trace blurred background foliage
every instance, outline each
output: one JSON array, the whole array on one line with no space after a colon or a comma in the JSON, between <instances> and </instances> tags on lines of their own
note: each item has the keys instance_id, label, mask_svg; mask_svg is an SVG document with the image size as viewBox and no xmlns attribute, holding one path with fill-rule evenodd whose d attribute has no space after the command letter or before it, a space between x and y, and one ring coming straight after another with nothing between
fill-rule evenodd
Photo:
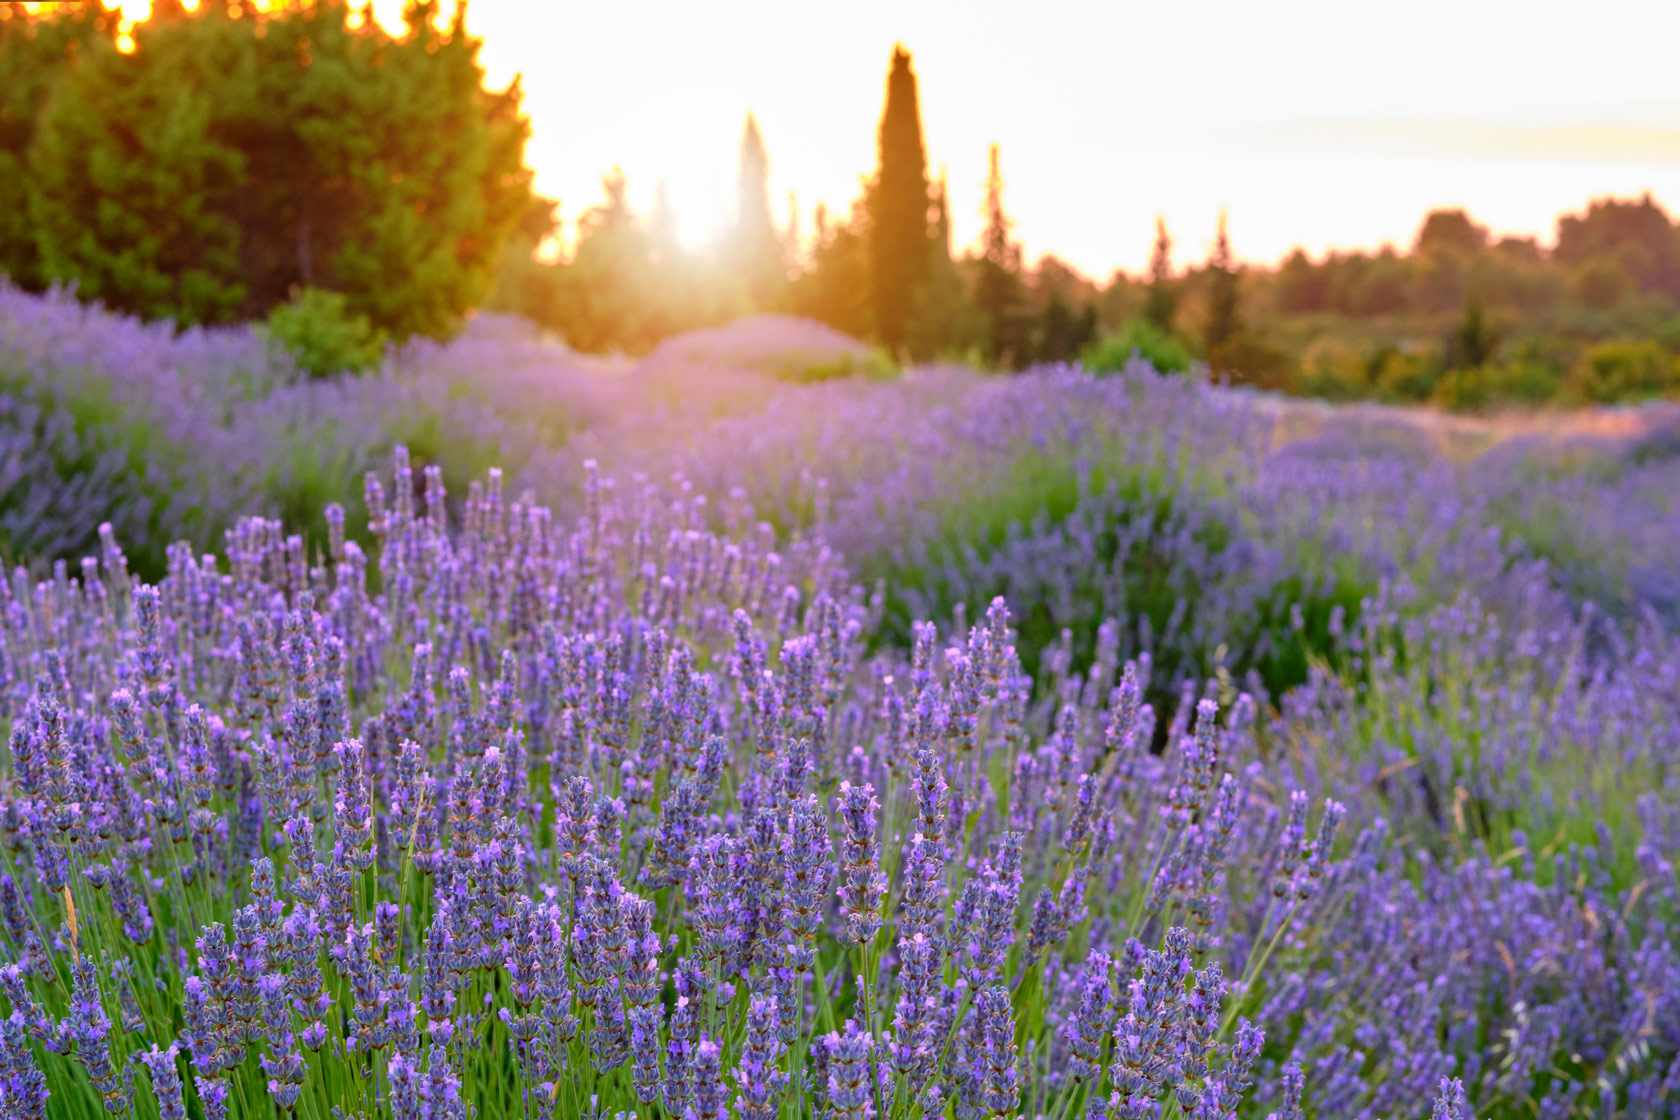
<instances>
[{"instance_id":1,"label":"blurred background foliage","mask_svg":"<svg viewBox=\"0 0 1680 1120\"><path fill-rule=\"evenodd\" d=\"M31 12L0 8L0 272L28 292L63 284L114 309L185 325L266 320L299 369L318 376L376 366L386 346L416 335L449 338L474 309L518 315L578 352L643 356L677 334L764 312L813 318L878 350L872 369L951 360L1002 372L1076 360L1101 373L1120 369L1134 353L1166 371L1202 362L1230 381L1333 400L1427 403L1462 411L1620 403L1680 394L1680 229L1654 198L1601 199L1559 219L1553 241L1495 236L1462 209L1427 213L1412 244L1312 257L1297 250L1273 268L1240 262L1240 225L1218 214L1216 247L1204 262L1175 263L1172 233L1158 222L1148 271L1088 278L1052 255L1025 261L1008 212L1002 154L992 148L980 241L965 249L952 246L945 180L929 171L912 57L901 45L890 55L875 167L846 214L817 208L778 229L768 197L772 144L749 115L741 133L734 219L710 245L682 243L663 184L645 214L631 209L622 172L604 175L600 200L578 207L563 239L561 202L531 193L519 88L485 90L477 44L457 21L440 28L435 3L411 3L404 31L393 35L338 0L254 10L227 2L161 4L121 51L115 14L85 0Z\"/></svg>"}]
</instances>

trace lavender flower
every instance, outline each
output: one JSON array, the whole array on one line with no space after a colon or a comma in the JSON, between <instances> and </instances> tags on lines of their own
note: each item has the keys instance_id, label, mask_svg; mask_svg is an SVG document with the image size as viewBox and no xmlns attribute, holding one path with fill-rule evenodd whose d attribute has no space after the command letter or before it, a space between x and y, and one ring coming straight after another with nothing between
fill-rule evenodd
<instances>
[{"instance_id":1,"label":"lavender flower","mask_svg":"<svg viewBox=\"0 0 1680 1120\"><path fill-rule=\"evenodd\" d=\"M864 945L871 941L881 925L880 910L887 882L879 869L879 846L876 836L876 815L879 805L871 785L856 786L842 781L836 806L840 813L844 832L844 844L841 860L842 879L840 890L841 913L846 925L846 938L854 944Z\"/></svg>"}]
</instances>

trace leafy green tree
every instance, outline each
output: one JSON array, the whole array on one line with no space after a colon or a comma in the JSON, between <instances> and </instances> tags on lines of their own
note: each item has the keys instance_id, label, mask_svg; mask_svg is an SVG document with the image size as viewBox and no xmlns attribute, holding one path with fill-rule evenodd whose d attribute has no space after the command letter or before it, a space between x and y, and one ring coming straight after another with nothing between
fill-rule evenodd
<instances>
[{"instance_id":1,"label":"leafy green tree","mask_svg":"<svg viewBox=\"0 0 1680 1120\"><path fill-rule=\"evenodd\" d=\"M883 343L894 353L904 346L913 295L930 267L929 189L916 83L909 53L900 45L894 48L887 84L886 99L878 135L879 167L868 197L869 276L875 324Z\"/></svg>"},{"instance_id":2,"label":"leafy green tree","mask_svg":"<svg viewBox=\"0 0 1680 1120\"><path fill-rule=\"evenodd\" d=\"M466 35L460 12L448 29L436 27L436 0L409 4L404 34L395 38L370 19L353 28L345 0L321 0L262 13L218 3L154 18L135 28L136 51L127 56L104 44L85 50L41 115L28 157L35 184L30 210L46 274L124 310L191 323L261 317L305 286L341 292L348 311L395 337L447 334L486 292L508 236L526 213L531 192L522 154L529 126L519 114L520 90L485 91L477 41Z\"/></svg>"},{"instance_id":3,"label":"leafy green tree","mask_svg":"<svg viewBox=\"0 0 1680 1120\"><path fill-rule=\"evenodd\" d=\"M85 49L114 45L118 16L96 0L86 0L31 14L20 6L0 4L0 271L15 284L32 291L47 287L30 212L31 176L27 162L28 149L35 136L37 119L58 82L72 67Z\"/></svg>"},{"instance_id":4,"label":"leafy green tree","mask_svg":"<svg viewBox=\"0 0 1680 1120\"><path fill-rule=\"evenodd\" d=\"M1156 221L1156 236L1149 269L1150 276L1144 309L1144 317L1162 334L1172 333L1177 303L1177 298L1172 275L1171 255L1172 243L1163 216L1158 215Z\"/></svg>"},{"instance_id":5,"label":"leafy green tree","mask_svg":"<svg viewBox=\"0 0 1680 1120\"><path fill-rule=\"evenodd\" d=\"M1207 308L1203 334L1203 341L1210 361L1214 361L1222 350L1235 340L1242 328L1239 307L1239 275L1230 250L1226 213L1221 211L1215 247L1207 266L1208 276Z\"/></svg>"},{"instance_id":6,"label":"leafy green tree","mask_svg":"<svg viewBox=\"0 0 1680 1120\"><path fill-rule=\"evenodd\" d=\"M246 157L215 134L215 119L228 111L228 88L251 78L254 68L249 38L227 21L215 18L165 18L161 15L135 29L138 50L125 56L113 45L86 43L80 62L64 78L39 119L29 155L32 184L30 209L44 274L52 280L76 282L80 295L150 317L202 323L235 319L246 305L249 287L240 264L240 226L227 210L246 180Z\"/></svg>"}]
</instances>

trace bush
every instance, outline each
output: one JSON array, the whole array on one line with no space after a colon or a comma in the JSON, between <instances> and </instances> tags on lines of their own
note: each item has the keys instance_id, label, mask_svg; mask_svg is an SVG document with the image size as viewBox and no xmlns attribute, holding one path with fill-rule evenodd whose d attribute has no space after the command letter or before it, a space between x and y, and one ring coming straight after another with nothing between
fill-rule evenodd
<instances>
[{"instance_id":1,"label":"bush","mask_svg":"<svg viewBox=\"0 0 1680 1120\"><path fill-rule=\"evenodd\" d=\"M1438 364L1432 355L1425 353L1409 353L1396 350L1387 354L1379 367L1376 378L1382 398L1389 401L1408 403L1425 401L1430 397L1440 376Z\"/></svg>"},{"instance_id":2,"label":"bush","mask_svg":"<svg viewBox=\"0 0 1680 1120\"><path fill-rule=\"evenodd\" d=\"M1620 403L1680 393L1680 361L1655 341L1613 341L1599 344L1588 349L1570 371L1567 385L1572 394L1585 401L1595 403Z\"/></svg>"},{"instance_id":3,"label":"bush","mask_svg":"<svg viewBox=\"0 0 1680 1120\"><path fill-rule=\"evenodd\" d=\"M1680 314L1668 319L1658 327L1654 333L1654 338L1667 349L1680 356Z\"/></svg>"},{"instance_id":4,"label":"bush","mask_svg":"<svg viewBox=\"0 0 1680 1120\"><path fill-rule=\"evenodd\" d=\"M304 288L295 294L291 301L274 309L268 317L269 342L287 351L298 369L318 378L346 372L360 372L377 365L383 355L386 338L363 314L351 311L343 294L315 288Z\"/></svg>"},{"instance_id":5,"label":"bush","mask_svg":"<svg viewBox=\"0 0 1680 1120\"><path fill-rule=\"evenodd\" d=\"M1106 336L1086 348L1080 359L1082 365L1092 373L1105 374L1120 372L1134 355L1140 356L1161 372L1183 372L1189 369L1193 358L1184 343L1175 336L1164 332L1145 319L1134 319L1124 324L1117 332Z\"/></svg>"},{"instance_id":6,"label":"bush","mask_svg":"<svg viewBox=\"0 0 1680 1120\"><path fill-rule=\"evenodd\" d=\"M1250 334L1244 332L1207 352L1207 362L1214 375L1235 384L1247 385L1263 389L1282 389L1287 381L1288 360L1284 354L1264 344Z\"/></svg>"},{"instance_id":7,"label":"bush","mask_svg":"<svg viewBox=\"0 0 1680 1120\"><path fill-rule=\"evenodd\" d=\"M1301 359L1301 368L1294 378L1293 390L1299 394L1334 401L1354 400L1370 395L1370 361L1352 342L1327 334L1315 338L1306 348Z\"/></svg>"},{"instance_id":8,"label":"bush","mask_svg":"<svg viewBox=\"0 0 1680 1120\"><path fill-rule=\"evenodd\" d=\"M1543 363L1528 361L1462 367L1447 371L1435 385L1431 398L1433 404L1455 411L1471 411L1502 404L1540 405L1552 400L1560 388L1561 379L1557 373Z\"/></svg>"}]
</instances>

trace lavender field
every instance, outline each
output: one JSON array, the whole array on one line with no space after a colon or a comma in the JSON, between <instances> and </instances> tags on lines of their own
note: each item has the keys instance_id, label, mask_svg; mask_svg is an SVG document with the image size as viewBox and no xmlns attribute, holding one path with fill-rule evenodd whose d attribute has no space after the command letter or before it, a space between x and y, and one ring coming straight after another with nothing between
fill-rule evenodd
<instances>
[{"instance_id":1,"label":"lavender field","mask_svg":"<svg viewBox=\"0 0 1680 1120\"><path fill-rule=\"evenodd\" d=\"M1680 1117L1680 409L1667 405L1480 426L1372 407L1337 409L1236 391L1142 365L1102 379L1062 366L1002 378L949 367L894 371L823 327L770 317L669 343L638 363L583 358L489 315L451 344L409 344L367 377L309 380L252 329L170 332L50 296L0 294L0 709L9 728L0 781L0 1116L412 1118L1071 1119Z\"/></svg>"}]
</instances>

